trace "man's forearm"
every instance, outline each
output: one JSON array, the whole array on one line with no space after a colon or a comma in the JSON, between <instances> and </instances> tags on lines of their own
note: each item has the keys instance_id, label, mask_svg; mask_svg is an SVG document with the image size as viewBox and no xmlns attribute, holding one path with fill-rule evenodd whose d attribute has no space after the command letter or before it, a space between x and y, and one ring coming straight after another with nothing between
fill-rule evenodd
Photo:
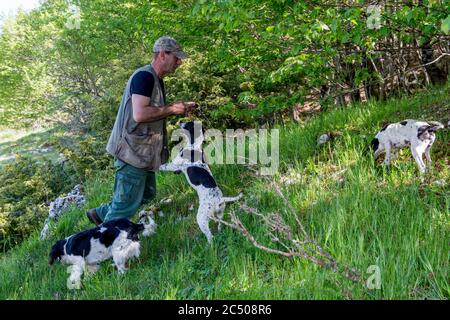
<instances>
[{"instance_id":1,"label":"man's forearm","mask_svg":"<svg viewBox=\"0 0 450 320\"><path fill-rule=\"evenodd\" d=\"M181 115L192 110L193 107L195 107L196 103L191 101L189 102L176 102L169 105L158 107L154 107L150 105L150 98L142 95L133 94L132 97L133 119L138 123L150 122L157 121L172 115Z\"/></svg>"},{"instance_id":2,"label":"man's forearm","mask_svg":"<svg viewBox=\"0 0 450 320\"><path fill-rule=\"evenodd\" d=\"M133 113L133 117L135 121L139 123L142 122L151 122L159 120L167 117L174 114L173 110L172 105L166 105L168 106L158 107L147 106L143 108L140 108L140 110Z\"/></svg>"}]
</instances>

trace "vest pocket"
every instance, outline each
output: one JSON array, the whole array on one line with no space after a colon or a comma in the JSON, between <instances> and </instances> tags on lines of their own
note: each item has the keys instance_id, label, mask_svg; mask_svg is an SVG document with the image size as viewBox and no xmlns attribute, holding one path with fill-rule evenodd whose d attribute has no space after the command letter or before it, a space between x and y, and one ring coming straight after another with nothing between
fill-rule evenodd
<instances>
[{"instance_id":1,"label":"vest pocket","mask_svg":"<svg viewBox=\"0 0 450 320\"><path fill-rule=\"evenodd\" d=\"M124 132L124 134L119 141L117 153L117 158L129 164L138 168L143 168L152 170L159 167L160 159L160 154L162 146L162 135L155 133L151 133L148 135L135 135Z\"/></svg>"}]
</instances>

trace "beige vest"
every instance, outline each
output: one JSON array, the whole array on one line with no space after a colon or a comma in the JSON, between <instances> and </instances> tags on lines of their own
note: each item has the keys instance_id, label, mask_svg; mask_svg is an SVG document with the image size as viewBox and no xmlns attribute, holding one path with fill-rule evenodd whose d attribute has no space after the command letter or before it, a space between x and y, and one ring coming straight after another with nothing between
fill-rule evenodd
<instances>
[{"instance_id":1,"label":"beige vest","mask_svg":"<svg viewBox=\"0 0 450 320\"><path fill-rule=\"evenodd\" d=\"M131 80L136 73L142 71L150 72L154 78L154 86L150 102L150 105L154 107L160 107L165 106L164 95L155 71L151 65L147 65L136 70L129 79L123 95L114 126L106 148L107 151L115 157L135 167L154 171L158 170L159 166L167 161L168 155L166 125L165 119L144 123L136 123L133 118L131 92L130 93Z\"/></svg>"}]
</instances>

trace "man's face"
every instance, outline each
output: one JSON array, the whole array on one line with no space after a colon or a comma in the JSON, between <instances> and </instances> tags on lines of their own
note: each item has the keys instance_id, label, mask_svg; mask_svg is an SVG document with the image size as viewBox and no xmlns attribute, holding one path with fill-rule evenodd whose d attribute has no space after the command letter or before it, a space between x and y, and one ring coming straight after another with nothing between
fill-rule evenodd
<instances>
[{"instance_id":1,"label":"man's face","mask_svg":"<svg viewBox=\"0 0 450 320\"><path fill-rule=\"evenodd\" d=\"M165 64L166 73L172 73L182 64L182 60L177 57L173 52L166 52L164 53L165 57L165 61L164 66Z\"/></svg>"}]
</instances>

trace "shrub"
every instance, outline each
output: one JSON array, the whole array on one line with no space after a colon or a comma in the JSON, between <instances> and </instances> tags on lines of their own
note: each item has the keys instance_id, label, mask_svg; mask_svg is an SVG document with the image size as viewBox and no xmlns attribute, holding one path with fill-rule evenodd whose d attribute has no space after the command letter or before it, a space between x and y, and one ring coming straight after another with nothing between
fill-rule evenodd
<instances>
[{"instance_id":1,"label":"shrub","mask_svg":"<svg viewBox=\"0 0 450 320\"><path fill-rule=\"evenodd\" d=\"M55 198L62 193L68 192L71 188L78 180L73 167L67 163L40 162L24 156L17 156L15 162L4 166L0 171L0 181L2 181L0 188L0 250L4 251L7 250L19 242L39 227L47 215L48 207L49 203Z\"/></svg>"}]
</instances>

